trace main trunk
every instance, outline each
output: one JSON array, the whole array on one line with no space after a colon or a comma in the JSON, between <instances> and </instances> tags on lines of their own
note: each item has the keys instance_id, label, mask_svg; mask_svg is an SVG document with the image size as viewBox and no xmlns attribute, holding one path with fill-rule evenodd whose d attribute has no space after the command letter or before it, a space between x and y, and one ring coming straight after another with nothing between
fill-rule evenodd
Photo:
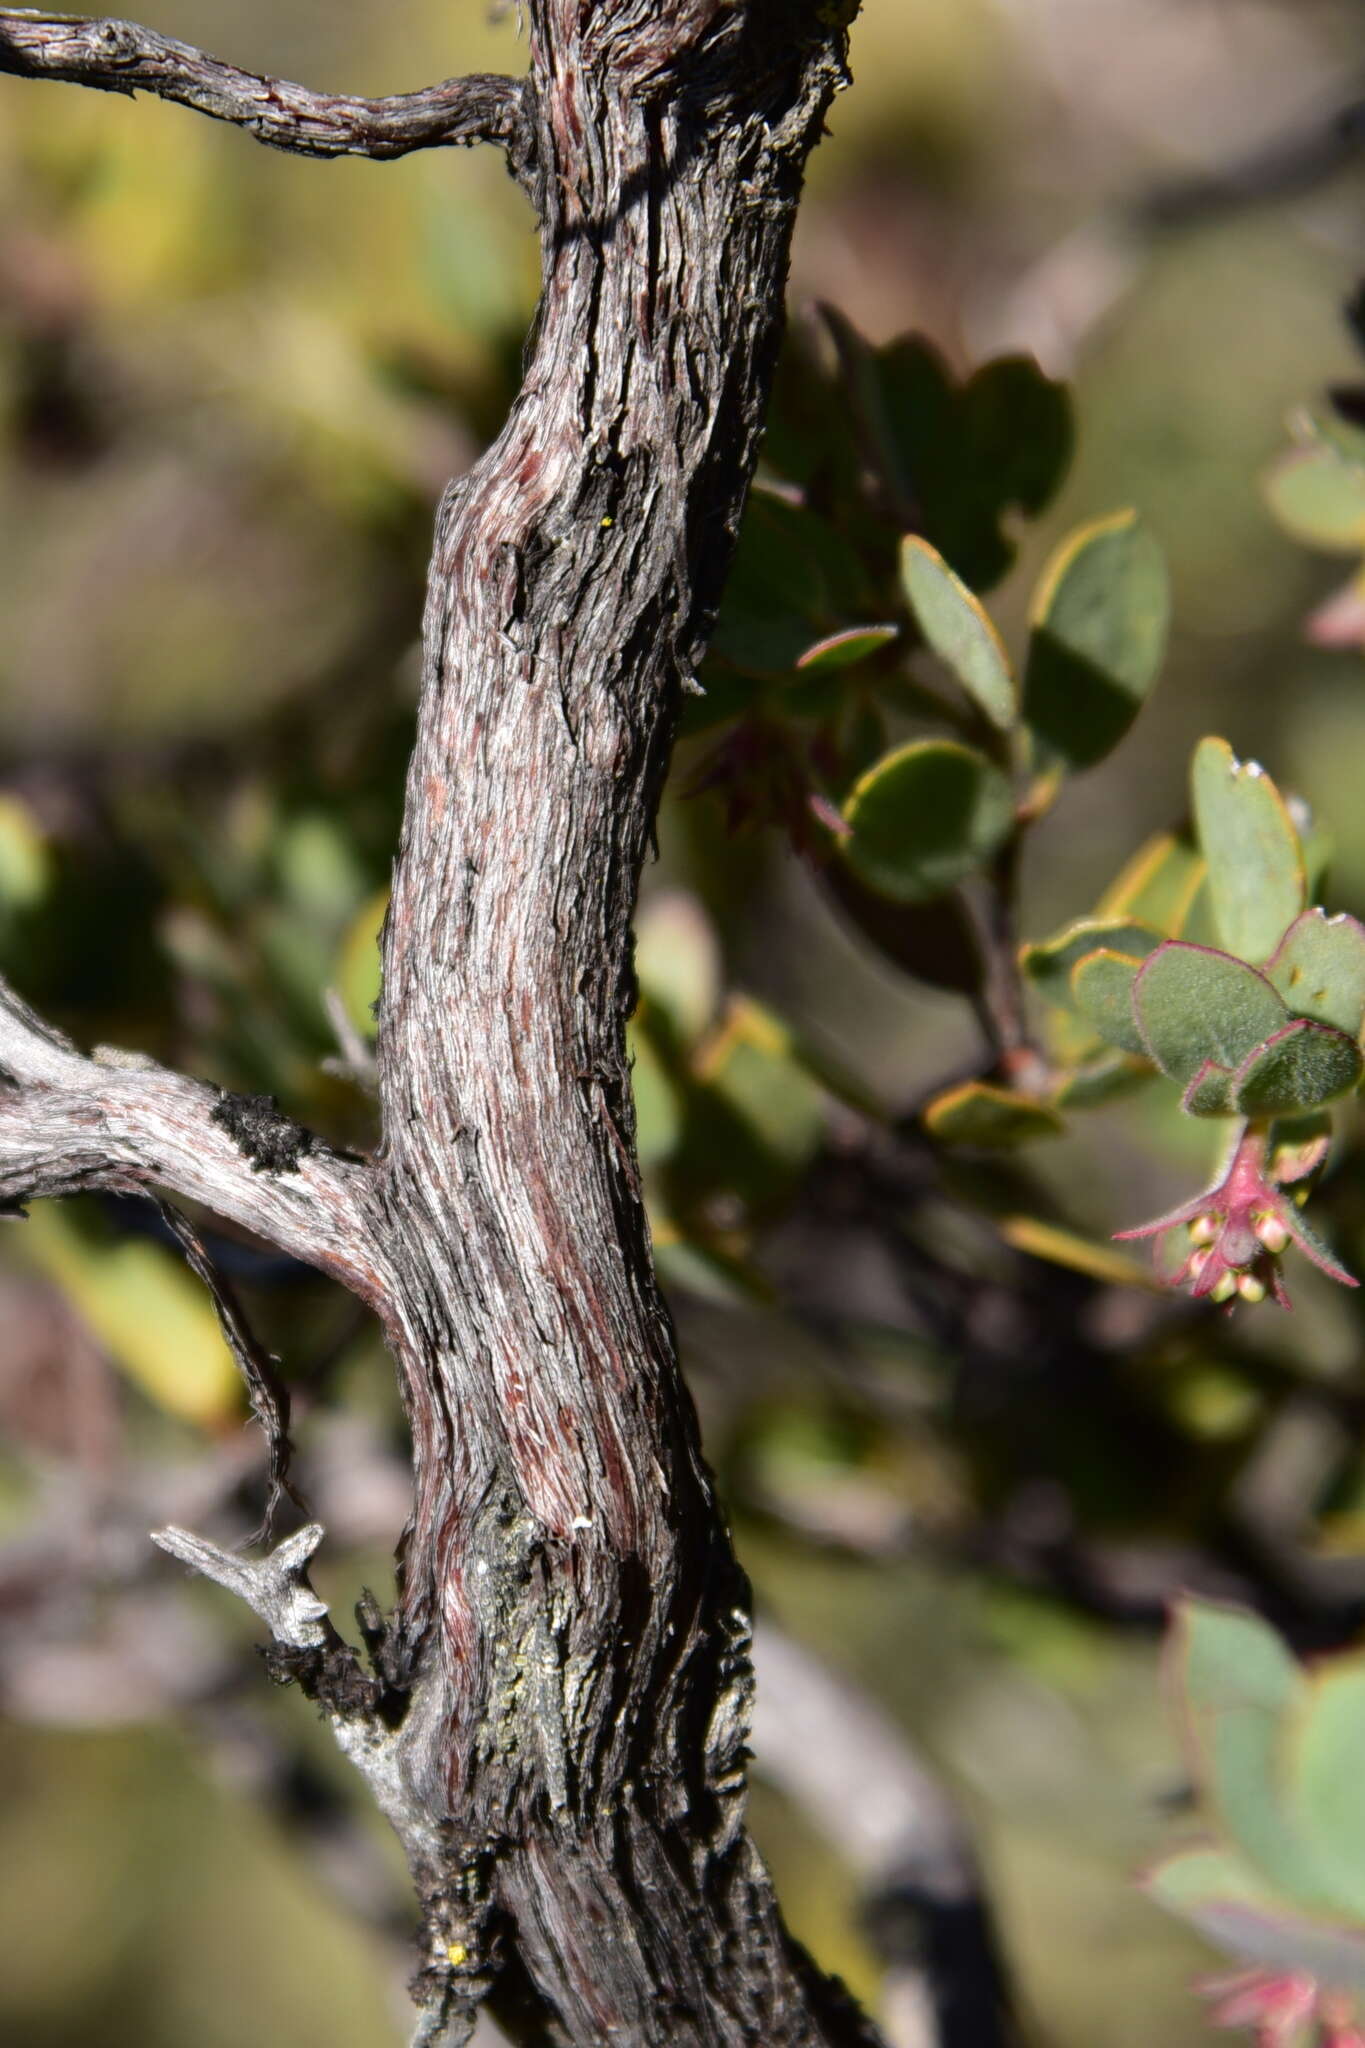
<instances>
[{"instance_id":1,"label":"main trunk","mask_svg":"<svg viewBox=\"0 0 1365 2048\"><path fill-rule=\"evenodd\" d=\"M399 1281L388 1322L413 1424L416 1485L393 1668L415 1687L407 1768L448 1823L445 1853L424 1872L433 1989L445 1991L454 2041L462 2000L495 1972L523 2040L577 2044L819 2043L870 2038L788 1939L742 1821L749 1691L747 1590L720 1520L653 1271L636 1167L624 1027L634 1000L629 927L681 692L689 686L718 598L753 461L775 355L789 240L805 160L842 73L844 8L809 0L531 0L544 284L525 384L501 438L442 504L430 587L424 688L386 951L380 1043L385 1228Z\"/></svg>"}]
</instances>

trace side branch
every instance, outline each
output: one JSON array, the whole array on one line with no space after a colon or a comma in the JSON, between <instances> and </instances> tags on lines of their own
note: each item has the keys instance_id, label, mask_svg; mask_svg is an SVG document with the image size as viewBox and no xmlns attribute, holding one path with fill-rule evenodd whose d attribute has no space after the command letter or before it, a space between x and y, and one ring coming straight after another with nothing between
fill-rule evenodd
<instances>
[{"instance_id":1,"label":"side branch","mask_svg":"<svg viewBox=\"0 0 1365 2048\"><path fill-rule=\"evenodd\" d=\"M164 1191L203 1205L339 1279L373 1306L386 1294L371 1206L369 1168L331 1153L262 1098L239 1098L163 1069L150 1059L100 1048L88 1059L32 1013L0 979L0 1207L17 1210L30 1198L100 1189L141 1193Z\"/></svg>"},{"instance_id":2,"label":"side branch","mask_svg":"<svg viewBox=\"0 0 1365 2048\"><path fill-rule=\"evenodd\" d=\"M0 9L0 72L26 77L47 78L130 95L140 89L242 127L266 145L301 154L327 158L348 155L391 159L425 148L479 143L518 144L525 126L526 89L523 81L491 74L454 78L415 93L375 99L325 95L288 82L248 73L183 43L121 20L76 18L24 10Z\"/></svg>"}]
</instances>

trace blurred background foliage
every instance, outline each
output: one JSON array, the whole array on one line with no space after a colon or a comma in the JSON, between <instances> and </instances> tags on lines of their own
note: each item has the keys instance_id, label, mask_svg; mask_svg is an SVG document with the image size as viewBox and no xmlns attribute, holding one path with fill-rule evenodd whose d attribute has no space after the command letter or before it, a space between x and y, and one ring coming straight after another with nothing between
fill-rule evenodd
<instances>
[{"instance_id":1,"label":"blurred background foliage","mask_svg":"<svg viewBox=\"0 0 1365 2048\"><path fill-rule=\"evenodd\" d=\"M1184 1769L1156 1670L1164 1605L1183 1586L1255 1605L1302 1651L1347 1644L1365 1623L1362 1299L1298 1267L1294 1318L1225 1317L1157 1292L1117 1247L1087 1274L1034 1254L1078 1234L1093 1245L1200 1186L1220 1133L1148 1095L1093 1112L1012 1164L944 1153L916 1114L926 1099L990 1066L939 927L937 988L899 972L817 876L806 774L831 708L850 762L915 729L915 702L869 708L835 671L789 669L838 615L839 563L892 547L850 516L809 574L835 595L780 656L753 654L788 600L759 574L737 588L678 757L641 912L635 1086L660 1259L715 1460L762 1610L879 1701L969 1821L1027 2039L1059 2048L1194 2048L1207 2034L1186 1983L1206 1952L1133 1887L1133 1871L1178 1835ZM529 215L494 154L422 155L394 165L294 163L175 109L3 81L0 116L0 954L15 985L84 1041L140 1047L231 1087L268 1091L339 1144L370 1142L365 1031L413 708L426 543L436 494L496 430L514 387L538 269ZM1134 505L1171 567L1173 628L1160 687L1123 744L1028 839L1018 935L1039 940L1091 909L1136 846L1183 815L1192 743L1216 731L1310 801L1333 835L1326 903L1365 916L1365 672L1343 563L1300 546L1266 502L1291 410L1362 373L1344 308L1363 269L1359 0L867 0L853 42L856 88L836 106L797 238L790 359L768 463L800 482L802 362L835 363L825 301L876 346L913 330L960 385L989 358L1021 351L1074 390L1075 460L1037 518L1009 510L978 573L1011 648L1050 550L1082 523ZM403 1885L297 1700L265 1697L246 1628L152 1557L145 1530L169 1518L245 1533L258 1517L261 1463L211 1311L142 1212L96 1203L43 1211L0 1241L0 1946L0 2034L34 2044L365 2044L401 2039ZM311 1275L218 1241L297 1398L304 1489L333 1534L318 1581L338 1602L384 1577L405 1506L401 1417L375 1332ZM160 2L149 24L248 65L341 90L395 92L460 69L520 68L515 19L478 0ZM755 1820L800 1933L875 2003L885 1963L851 1853L760 1777ZM1365 1272L1365 1153L1354 1108L1314 1210L1346 1265Z\"/></svg>"}]
</instances>

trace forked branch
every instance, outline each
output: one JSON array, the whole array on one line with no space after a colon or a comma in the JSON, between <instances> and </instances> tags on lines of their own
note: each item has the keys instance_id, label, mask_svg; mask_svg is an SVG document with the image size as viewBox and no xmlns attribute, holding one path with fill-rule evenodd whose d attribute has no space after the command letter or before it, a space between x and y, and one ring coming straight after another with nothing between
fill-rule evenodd
<instances>
[{"instance_id":1,"label":"forked branch","mask_svg":"<svg viewBox=\"0 0 1365 2048\"><path fill-rule=\"evenodd\" d=\"M414 93L374 99L320 94L293 83L247 72L183 43L119 19L71 17L28 10L0 9L0 73L63 81L127 95L145 91L241 127L269 146L308 156L393 158L426 148L480 143L517 144L525 121L525 82L496 74L458 77Z\"/></svg>"}]
</instances>

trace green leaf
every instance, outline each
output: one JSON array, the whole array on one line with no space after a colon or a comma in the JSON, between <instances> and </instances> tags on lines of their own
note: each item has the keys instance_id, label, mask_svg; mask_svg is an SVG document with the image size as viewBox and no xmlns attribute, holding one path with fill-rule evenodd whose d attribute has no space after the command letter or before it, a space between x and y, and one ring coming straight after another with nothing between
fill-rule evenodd
<instances>
[{"instance_id":1,"label":"green leaf","mask_svg":"<svg viewBox=\"0 0 1365 2048\"><path fill-rule=\"evenodd\" d=\"M1310 1908L1331 1908L1334 1897L1330 1873L1303 1832L1288 1800L1284 1766L1291 1717L1308 1691L1305 1675L1274 1630L1252 1614L1202 1601L1186 1601L1179 1606L1170 1645L1171 1670L1186 1721L1186 1736L1195 1783L1233 1845L1283 1898Z\"/></svg>"},{"instance_id":2,"label":"green leaf","mask_svg":"<svg viewBox=\"0 0 1365 2048\"><path fill-rule=\"evenodd\" d=\"M1266 476L1264 489L1269 505L1281 525L1296 539L1325 552L1355 554L1365 549L1365 468L1346 459L1336 448L1320 444L1291 452L1280 459Z\"/></svg>"},{"instance_id":3,"label":"green leaf","mask_svg":"<svg viewBox=\"0 0 1365 2048\"><path fill-rule=\"evenodd\" d=\"M799 670L837 670L852 666L865 660L899 637L899 628L894 625L875 625L863 627L848 627L827 636L805 649L794 664Z\"/></svg>"},{"instance_id":4,"label":"green leaf","mask_svg":"<svg viewBox=\"0 0 1365 2048\"><path fill-rule=\"evenodd\" d=\"M1107 1043L1131 1054L1148 1057L1148 1050L1138 1030L1133 1011L1133 987L1141 963L1130 956L1104 949L1087 954L1072 971L1071 986L1076 1007Z\"/></svg>"},{"instance_id":5,"label":"green leaf","mask_svg":"<svg viewBox=\"0 0 1365 2048\"><path fill-rule=\"evenodd\" d=\"M1358 1655L1327 1660L1319 1669L1293 1721L1290 1738L1292 1806L1317 1855L1331 1872L1339 1903L1356 1918L1365 1918L1365 1661Z\"/></svg>"},{"instance_id":6,"label":"green leaf","mask_svg":"<svg viewBox=\"0 0 1365 2048\"><path fill-rule=\"evenodd\" d=\"M864 938L899 969L931 986L971 996L980 989L983 969L978 945L960 898L950 895L928 903L912 904L897 902L863 883L844 861L836 860L825 865L821 877L833 898Z\"/></svg>"},{"instance_id":7,"label":"green leaf","mask_svg":"<svg viewBox=\"0 0 1365 2048\"><path fill-rule=\"evenodd\" d=\"M636 917L634 953L635 969L643 1000L651 1009L663 1013L681 1045L689 1045L703 1034L716 1013L721 993L722 969L718 942L712 924L698 898L684 890L668 889L646 896Z\"/></svg>"},{"instance_id":8,"label":"green leaf","mask_svg":"<svg viewBox=\"0 0 1365 2048\"><path fill-rule=\"evenodd\" d=\"M22 911L34 907L47 894L53 879L53 862L49 848L28 806L16 796L0 793L0 914Z\"/></svg>"},{"instance_id":9,"label":"green leaf","mask_svg":"<svg viewBox=\"0 0 1365 2048\"><path fill-rule=\"evenodd\" d=\"M1234 1103L1242 1115L1253 1118L1305 1113L1352 1090L1361 1078L1362 1056L1355 1040L1330 1026L1298 1018L1283 1027L1245 1058L1233 1081Z\"/></svg>"},{"instance_id":10,"label":"green leaf","mask_svg":"<svg viewBox=\"0 0 1365 2048\"><path fill-rule=\"evenodd\" d=\"M827 308L824 314L838 348L843 379L865 445L902 520L915 525L973 591L985 591L997 584L1015 559L1015 546L1002 530L1003 516L1014 508L1034 515L1052 499L1069 464L1075 440L1071 404L1067 387L1051 382L1032 359L1020 356L994 359L960 386L943 357L922 337L907 337L875 350L837 313Z\"/></svg>"},{"instance_id":11,"label":"green leaf","mask_svg":"<svg viewBox=\"0 0 1365 2048\"><path fill-rule=\"evenodd\" d=\"M1162 549L1133 512L1125 512L1086 526L1069 537L1051 559L1035 594L1024 693L1024 717L1034 732L1072 768L1086 768L1105 757L1128 730L1156 679L1164 657L1170 614L1169 580Z\"/></svg>"},{"instance_id":12,"label":"green leaf","mask_svg":"<svg viewBox=\"0 0 1365 2048\"><path fill-rule=\"evenodd\" d=\"M1226 1116L1235 1113L1233 1093L1236 1078L1231 1069L1208 1060L1193 1076L1182 1099L1182 1107L1188 1114L1204 1117Z\"/></svg>"},{"instance_id":13,"label":"green leaf","mask_svg":"<svg viewBox=\"0 0 1365 2048\"><path fill-rule=\"evenodd\" d=\"M1064 1112L1098 1107L1123 1098L1134 1092L1152 1078L1152 1067L1145 1058L1136 1058L1123 1052L1113 1051L1083 1063L1068 1074L1052 1095L1052 1100L1056 1108Z\"/></svg>"},{"instance_id":14,"label":"green leaf","mask_svg":"<svg viewBox=\"0 0 1365 2048\"><path fill-rule=\"evenodd\" d=\"M840 847L845 860L866 883L901 902L926 902L940 896L985 865L1014 829L1014 799L1007 777L978 751L949 740L922 740L905 745L882 760L856 783L842 814L851 830Z\"/></svg>"},{"instance_id":15,"label":"green leaf","mask_svg":"<svg viewBox=\"0 0 1365 2048\"><path fill-rule=\"evenodd\" d=\"M240 1413L242 1402L240 1381L207 1293L174 1253L146 1238L103 1241L82 1229L66 1211L46 1202L35 1208L23 1230L14 1234L17 1248L59 1287L90 1331L125 1375L165 1412L200 1427L218 1427Z\"/></svg>"},{"instance_id":16,"label":"green leaf","mask_svg":"<svg viewBox=\"0 0 1365 2048\"><path fill-rule=\"evenodd\" d=\"M1097 919L1127 918L1154 927L1169 938L1181 935L1206 875L1206 864L1191 835L1183 830L1158 833L1143 844L1103 895L1094 914Z\"/></svg>"},{"instance_id":17,"label":"green leaf","mask_svg":"<svg viewBox=\"0 0 1365 2048\"><path fill-rule=\"evenodd\" d=\"M379 943L391 893L387 888L373 895L353 920L342 940L334 968L333 982L353 1022L362 1033L373 1038L377 1028L374 1008L380 997L382 980Z\"/></svg>"},{"instance_id":18,"label":"green leaf","mask_svg":"<svg viewBox=\"0 0 1365 2048\"><path fill-rule=\"evenodd\" d=\"M1178 941L1168 941L1148 958L1137 973L1133 988L1134 1015L1146 1050L1168 1076L1186 1086L1208 1062L1235 1069L1289 1020L1284 1003L1267 979L1250 966L1228 954Z\"/></svg>"},{"instance_id":19,"label":"green leaf","mask_svg":"<svg viewBox=\"0 0 1365 2048\"><path fill-rule=\"evenodd\" d=\"M1194 754L1191 778L1193 808L1200 842L1209 866L1209 888L1220 943L1240 958L1258 964L1271 955L1305 905L1306 885L1302 848L1287 808L1273 781L1256 762L1239 763L1226 741L1212 736L1201 741Z\"/></svg>"},{"instance_id":20,"label":"green leaf","mask_svg":"<svg viewBox=\"0 0 1365 2048\"><path fill-rule=\"evenodd\" d=\"M1273 1971L1307 1975L1325 1987L1359 1995L1365 1992L1365 1937L1356 1929L1304 1917L1240 1857L1217 1848L1198 1846L1165 1859L1146 1875L1143 1887L1158 1904L1188 1922L1230 1955Z\"/></svg>"},{"instance_id":21,"label":"green leaf","mask_svg":"<svg viewBox=\"0 0 1365 2048\"><path fill-rule=\"evenodd\" d=\"M1265 971L1294 1014L1314 1018L1358 1038L1365 1020L1365 927L1346 913L1330 918L1319 908L1304 911L1286 931L1278 948L1266 963Z\"/></svg>"},{"instance_id":22,"label":"green leaf","mask_svg":"<svg viewBox=\"0 0 1365 2048\"><path fill-rule=\"evenodd\" d=\"M627 1048L630 1061L636 1118L636 1138L639 1161L646 1167L657 1165L674 1153L682 1135L683 1107L680 1092L646 1031L634 1024L627 1027Z\"/></svg>"},{"instance_id":23,"label":"green leaf","mask_svg":"<svg viewBox=\"0 0 1365 2048\"><path fill-rule=\"evenodd\" d=\"M1140 962L1162 941L1162 932L1133 919L1092 917L1075 922L1047 942L1023 946L1019 955L1021 970L1042 998L1062 1009L1076 1007L1071 978L1075 966L1083 957L1100 949L1121 954Z\"/></svg>"},{"instance_id":24,"label":"green leaf","mask_svg":"<svg viewBox=\"0 0 1365 2048\"><path fill-rule=\"evenodd\" d=\"M1010 730L1018 717L1018 690L1006 650L993 621L975 596L927 541L912 535L901 544L901 577L907 599L928 644L980 709L999 729Z\"/></svg>"},{"instance_id":25,"label":"green leaf","mask_svg":"<svg viewBox=\"0 0 1365 2048\"><path fill-rule=\"evenodd\" d=\"M739 668L763 674L783 673L793 668L814 640L830 632L857 605L862 579L857 557L841 535L813 512L770 491L757 487L750 495L720 618L712 642L714 652Z\"/></svg>"},{"instance_id":26,"label":"green leaf","mask_svg":"<svg viewBox=\"0 0 1365 2048\"><path fill-rule=\"evenodd\" d=\"M1054 1107L1005 1088L981 1082L968 1082L940 1094L925 1107L924 1121L932 1135L942 1143L1008 1151L1041 1138L1060 1135L1064 1128L1064 1120Z\"/></svg>"}]
</instances>

